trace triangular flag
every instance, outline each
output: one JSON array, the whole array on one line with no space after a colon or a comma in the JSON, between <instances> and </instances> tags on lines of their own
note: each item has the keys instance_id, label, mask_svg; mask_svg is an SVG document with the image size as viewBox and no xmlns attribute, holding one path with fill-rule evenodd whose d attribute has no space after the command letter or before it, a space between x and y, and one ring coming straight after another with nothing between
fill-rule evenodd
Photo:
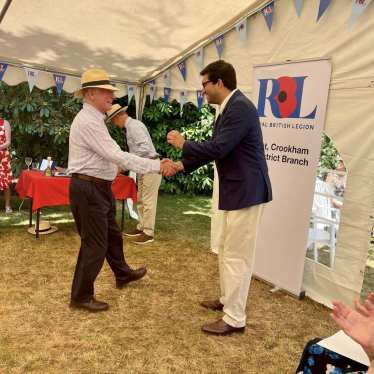
<instances>
[{"instance_id":1,"label":"triangular flag","mask_svg":"<svg viewBox=\"0 0 374 374\"><path fill-rule=\"evenodd\" d=\"M165 86L165 87L169 87L170 85L170 83L169 70L168 70L164 72L163 75Z\"/></svg>"},{"instance_id":2,"label":"triangular flag","mask_svg":"<svg viewBox=\"0 0 374 374\"><path fill-rule=\"evenodd\" d=\"M324 13L330 4L332 0L320 0L319 8L318 12L317 21L318 22L321 17Z\"/></svg>"},{"instance_id":3,"label":"triangular flag","mask_svg":"<svg viewBox=\"0 0 374 374\"><path fill-rule=\"evenodd\" d=\"M203 70L203 47L200 48L194 52L196 60L199 66L200 70Z\"/></svg>"},{"instance_id":4,"label":"triangular flag","mask_svg":"<svg viewBox=\"0 0 374 374\"><path fill-rule=\"evenodd\" d=\"M300 19L303 3L304 0L293 0L296 11L297 11L298 17Z\"/></svg>"},{"instance_id":5,"label":"triangular flag","mask_svg":"<svg viewBox=\"0 0 374 374\"><path fill-rule=\"evenodd\" d=\"M116 83L110 82L110 84L114 87L116 87Z\"/></svg>"},{"instance_id":6,"label":"triangular flag","mask_svg":"<svg viewBox=\"0 0 374 374\"><path fill-rule=\"evenodd\" d=\"M185 60L182 60L179 64L178 62L178 67L185 82L186 80L186 67Z\"/></svg>"},{"instance_id":7,"label":"triangular flag","mask_svg":"<svg viewBox=\"0 0 374 374\"><path fill-rule=\"evenodd\" d=\"M155 79L152 80L147 83L155 85Z\"/></svg>"},{"instance_id":8,"label":"triangular flag","mask_svg":"<svg viewBox=\"0 0 374 374\"><path fill-rule=\"evenodd\" d=\"M353 24L358 18L365 9L367 5L372 1L370 0L353 0L353 4L350 21L348 29L349 28L353 25Z\"/></svg>"},{"instance_id":9,"label":"triangular flag","mask_svg":"<svg viewBox=\"0 0 374 374\"><path fill-rule=\"evenodd\" d=\"M202 92L202 90L198 90L196 91L197 95L197 100L199 111L201 111L202 104L203 102L204 96Z\"/></svg>"},{"instance_id":10,"label":"triangular flag","mask_svg":"<svg viewBox=\"0 0 374 374\"><path fill-rule=\"evenodd\" d=\"M150 102L152 105L152 101L153 101L156 89L156 85L154 84L150 84Z\"/></svg>"},{"instance_id":11,"label":"triangular flag","mask_svg":"<svg viewBox=\"0 0 374 374\"><path fill-rule=\"evenodd\" d=\"M274 1L273 1L269 3L262 8L261 11L267 24L269 31L271 31L272 24L273 20L274 8Z\"/></svg>"},{"instance_id":12,"label":"triangular flag","mask_svg":"<svg viewBox=\"0 0 374 374\"><path fill-rule=\"evenodd\" d=\"M168 87L164 87L164 95L165 105L167 105L170 94L171 89Z\"/></svg>"},{"instance_id":13,"label":"triangular flag","mask_svg":"<svg viewBox=\"0 0 374 374\"><path fill-rule=\"evenodd\" d=\"M128 104L130 104L132 98L135 93L137 86L135 85L127 85L128 93Z\"/></svg>"},{"instance_id":14,"label":"triangular flag","mask_svg":"<svg viewBox=\"0 0 374 374\"><path fill-rule=\"evenodd\" d=\"M187 90L183 89L181 89L180 91L179 89L180 95L180 110L182 111L183 106L185 102L187 94Z\"/></svg>"},{"instance_id":15,"label":"triangular flag","mask_svg":"<svg viewBox=\"0 0 374 374\"><path fill-rule=\"evenodd\" d=\"M3 76L7 68L8 64L0 62L0 83L1 83Z\"/></svg>"},{"instance_id":16,"label":"triangular flag","mask_svg":"<svg viewBox=\"0 0 374 374\"><path fill-rule=\"evenodd\" d=\"M214 38L214 42L216 46L219 57L219 59L221 59L223 48L223 35L220 36L215 39Z\"/></svg>"},{"instance_id":17,"label":"triangular flag","mask_svg":"<svg viewBox=\"0 0 374 374\"><path fill-rule=\"evenodd\" d=\"M236 25L236 30L237 30L242 41L245 47L246 45L246 38L247 22L247 18L243 20Z\"/></svg>"},{"instance_id":18,"label":"triangular flag","mask_svg":"<svg viewBox=\"0 0 374 374\"><path fill-rule=\"evenodd\" d=\"M53 74L54 79L57 91L59 96L61 95L62 90L66 77L66 76L61 75Z\"/></svg>"},{"instance_id":19,"label":"triangular flag","mask_svg":"<svg viewBox=\"0 0 374 374\"><path fill-rule=\"evenodd\" d=\"M30 94L35 84L36 79L39 72L38 70L33 69L25 67L24 69L25 69L26 74L29 86L30 92Z\"/></svg>"}]
</instances>

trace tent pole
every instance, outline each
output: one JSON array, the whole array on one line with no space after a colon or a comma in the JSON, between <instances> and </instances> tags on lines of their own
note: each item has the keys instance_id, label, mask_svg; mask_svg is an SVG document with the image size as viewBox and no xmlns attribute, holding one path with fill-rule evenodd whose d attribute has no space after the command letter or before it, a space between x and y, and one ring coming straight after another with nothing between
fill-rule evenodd
<instances>
[{"instance_id":1,"label":"tent pole","mask_svg":"<svg viewBox=\"0 0 374 374\"><path fill-rule=\"evenodd\" d=\"M3 7L3 8L0 14L0 23L1 23L10 5L12 1L13 0L7 0Z\"/></svg>"}]
</instances>

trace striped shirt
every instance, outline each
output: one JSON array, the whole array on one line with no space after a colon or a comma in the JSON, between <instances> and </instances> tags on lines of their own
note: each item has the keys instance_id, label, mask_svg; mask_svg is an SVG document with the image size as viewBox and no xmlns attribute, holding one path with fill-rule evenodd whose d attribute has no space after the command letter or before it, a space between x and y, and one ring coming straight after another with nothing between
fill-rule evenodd
<instances>
[{"instance_id":1,"label":"striped shirt","mask_svg":"<svg viewBox=\"0 0 374 374\"><path fill-rule=\"evenodd\" d=\"M104 122L105 116L89 104L84 103L82 110L76 116L71 126L69 141L69 149L68 174L78 173L110 181L114 180L117 174L117 165L126 170L132 170L140 174L158 173L160 170L160 161L142 158L122 151L116 142L112 139Z\"/></svg>"},{"instance_id":2,"label":"striped shirt","mask_svg":"<svg viewBox=\"0 0 374 374\"><path fill-rule=\"evenodd\" d=\"M144 124L141 121L128 117L125 123L126 132L127 136L127 143L129 147L129 152L136 155L140 157L149 158L154 157L158 155L155 149L148 131Z\"/></svg>"}]
</instances>

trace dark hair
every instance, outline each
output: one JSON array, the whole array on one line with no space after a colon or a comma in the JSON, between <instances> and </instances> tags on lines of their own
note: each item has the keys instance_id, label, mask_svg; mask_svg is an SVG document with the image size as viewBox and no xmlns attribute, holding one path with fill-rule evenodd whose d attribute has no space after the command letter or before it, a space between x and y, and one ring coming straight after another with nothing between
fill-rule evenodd
<instances>
[{"instance_id":1,"label":"dark hair","mask_svg":"<svg viewBox=\"0 0 374 374\"><path fill-rule=\"evenodd\" d=\"M236 73L234 68L231 64L226 62L222 60L218 60L206 66L200 73L201 76L208 75L208 79L215 85L220 78L226 88L231 91L237 88Z\"/></svg>"}]
</instances>

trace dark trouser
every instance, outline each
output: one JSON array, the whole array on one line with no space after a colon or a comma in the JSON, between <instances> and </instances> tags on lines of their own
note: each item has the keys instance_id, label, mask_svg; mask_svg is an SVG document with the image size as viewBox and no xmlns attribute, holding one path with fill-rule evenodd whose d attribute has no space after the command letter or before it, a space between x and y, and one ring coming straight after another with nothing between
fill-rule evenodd
<instances>
[{"instance_id":1,"label":"dark trouser","mask_svg":"<svg viewBox=\"0 0 374 374\"><path fill-rule=\"evenodd\" d=\"M71 299L76 302L84 303L90 301L94 294L94 283L101 269L106 258L115 276L124 279L129 276L131 270L124 258L122 233L116 222L116 209L115 200L110 186L102 186L76 178L71 178L69 193L71 210L74 217L77 229L81 239L81 245L78 257L72 286Z\"/></svg>"}]
</instances>

